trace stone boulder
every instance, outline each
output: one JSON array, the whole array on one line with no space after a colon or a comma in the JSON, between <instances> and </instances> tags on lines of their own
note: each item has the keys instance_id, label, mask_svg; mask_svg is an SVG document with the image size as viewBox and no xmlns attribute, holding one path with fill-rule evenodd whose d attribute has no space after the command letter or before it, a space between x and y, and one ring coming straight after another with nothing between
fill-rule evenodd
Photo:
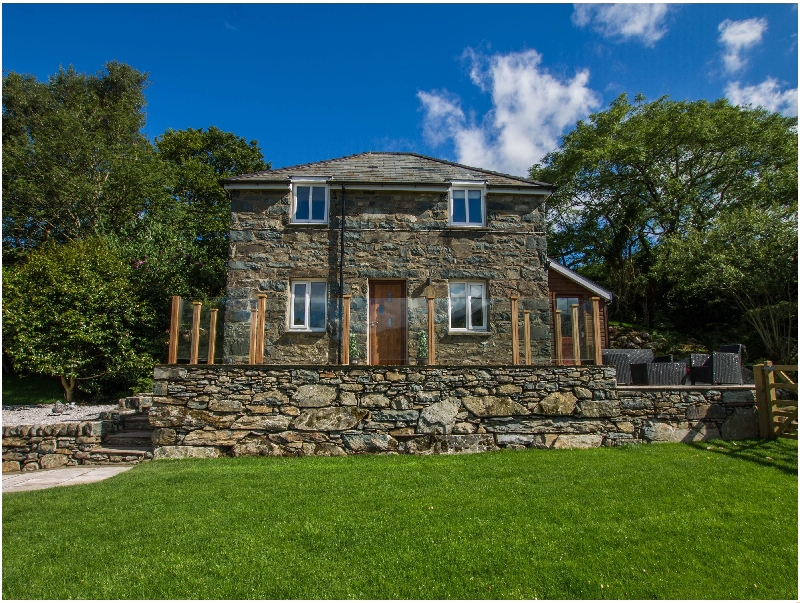
<instances>
[{"instance_id":1,"label":"stone boulder","mask_svg":"<svg viewBox=\"0 0 800 603\"><path fill-rule=\"evenodd\" d=\"M469 396L462 399L463 405L473 414L480 417L526 415L530 414L528 410L520 404L513 401L510 397L500 396Z\"/></svg>"},{"instance_id":2,"label":"stone boulder","mask_svg":"<svg viewBox=\"0 0 800 603\"><path fill-rule=\"evenodd\" d=\"M221 452L217 449L212 447L192 446L163 446L155 449L153 456L153 460L172 459L195 458L215 458L223 456Z\"/></svg>"},{"instance_id":3,"label":"stone boulder","mask_svg":"<svg viewBox=\"0 0 800 603\"><path fill-rule=\"evenodd\" d=\"M554 449L584 449L593 448L601 446L603 439L602 434L560 434L552 443L550 447Z\"/></svg>"},{"instance_id":4,"label":"stone boulder","mask_svg":"<svg viewBox=\"0 0 800 603\"><path fill-rule=\"evenodd\" d=\"M456 417L459 411L459 403L453 399L446 399L446 400L432 404L422 410L419 417L418 424L418 431L422 433L428 433L432 431L436 433L447 434L452 433Z\"/></svg>"},{"instance_id":5,"label":"stone boulder","mask_svg":"<svg viewBox=\"0 0 800 603\"><path fill-rule=\"evenodd\" d=\"M391 436L386 434L368 433L362 433L348 434L346 433L342 435L342 441L348 449L354 452L385 452L397 450L398 446L398 442Z\"/></svg>"},{"instance_id":6,"label":"stone boulder","mask_svg":"<svg viewBox=\"0 0 800 603\"><path fill-rule=\"evenodd\" d=\"M151 435L151 440L154 447L167 446L174 446L176 442L176 430L169 428L155 428Z\"/></svg>"},{"instance_id":7,"label":"stone boulder","mask_svg":"<svg viewBox=\"0 0 800 603\"><path fill-rule=\"evenodd\" d=\"M331 386L316 384L308 384L299 386L293 397L297 406L303 408L317 408L330 406L336 398L337 392L335 387Z\"/></svg>"},{"instance_id":8,"label":"stone boulder","mask_svg":"<svg viewBox=\"0 0 800 603\"><path fill-rule=\"evenodd\" d=\"M39 463L42 469L49 469L67 466L68 456L64 454L46 454L39 459Z\"/></svg>"},{"instance_id":9,"label":"stone boulder","mask_svg":"<svg viewBox=\"0 0 800 603\"><path fill-rule=\"evenodd\" d=\"M536 407L536 413L545 415L564 416L571 415L574 411L577 404L577 400L576 396L569 392L553 392L540 401Z\"/></svg>"},{"instance_id":10,"label":"stone boulder","mask_svg":"<svg viewBox=\"0 0 800 603\"><path fill-rule=\"evenodd\" d=\"M235 456L281 456L282 454L280 447L274 443L268 440L266 436L256 436L243 439L232 448L232 454Z\"/></svg>"},{"instance_id":11,"label":"stone boulder","mask_svg":"<svg viewBox=\"0 0 800 603\"><path fill-rule=\"evenodd\" d=\"M299 415L292 424L295 429L306 431L341 431L354 428L360 421L369 415L369 411L349 406L347 407L334 407L314 409L306 411Z\"/></svg>"},{"instance_id":12,"label":"stone boulder","mask_svg":"<svg viewBox=\"0 0 800 603\"><path fill-rule=\"evenodd\" d=\"M282 415L252 415L248 416L244 416L238 419L229 427L234 430L271 431L278 432L285 431L288 427L291 421L290 417Z\"/></svg>"},{"instance_id":13,"label":"stone boulder","mask_svg":"<svg viewBox=\"0 0 800 603\"><path fill-rule=\"evenodd\" d=\"M186 435L183 441L184 446L233 446L246 436L247 432L243 431L223 430L195 430Z\"/></svg>"}]
</instances>

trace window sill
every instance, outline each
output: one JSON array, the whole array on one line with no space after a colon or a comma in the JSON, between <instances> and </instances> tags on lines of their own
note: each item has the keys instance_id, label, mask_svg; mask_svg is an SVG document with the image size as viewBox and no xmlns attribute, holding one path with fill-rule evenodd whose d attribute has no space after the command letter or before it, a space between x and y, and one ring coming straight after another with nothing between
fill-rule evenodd
<instances>
[{"instance_id":1,"label":"window sill","mask_svg":"<svg viewBox=\"0 0 800 603\"><path fill-rule=\"evenodd\" d=\"M302 227L323 228L329 228L329 222L294 222L290 221L288 226L293 227Z\"/></svg>"},{"instance_id":2,"label":"window sill","mask_svg":"<svg viewBox=\"0 0 800 603\"><path fill-rule=\"evenodd\" d=\"M448 330L448 336L455 336L478 337L486 337L491 336L491 332L487 330L488 331L470 331L452 330Z\"/></svg>"},{"instance_id":3,"label":"window sill","mask_svg":"<svg viewBox=\"0 0 800 603\"><path fill-rule=\"evenodd\" d=\"M470 225L448 224L447 227L448 230L458 230L479 231L483 231L487 232L491 230L488 226L482 225L478 225L472 226Z\"/></svg>"},{"instance_id":4,"label":"window sill","mask_svg":"<svg viewBox=\"0 0 800 603\"><path fill-rule=\"evenodd\" d=\"M299 334L319 334L321 335L326 333L327 329L318 329L314 330L308 329L304 329L290 328L284 332L288 334L292 333Z\"/></svg>"}]
</instances>

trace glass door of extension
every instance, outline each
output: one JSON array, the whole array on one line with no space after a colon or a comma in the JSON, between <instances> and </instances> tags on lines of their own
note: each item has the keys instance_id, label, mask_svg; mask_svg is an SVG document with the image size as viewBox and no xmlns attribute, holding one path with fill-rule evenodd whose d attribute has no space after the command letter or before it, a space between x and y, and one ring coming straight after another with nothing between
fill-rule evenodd
<instances>
[{"instance_id":1,"label":"glass door of extension","mask_svg":"<svg viewBox=\"0 0 800 603\"><path fill-rule=\"evenodd\" d=\"M581 297L566 297L556 296L556 310L561 312L562 357L563 363L570 365L575 364L575 360L573 356L573 330L572 305L581 303ZM585 340L585 333L580 331L580 341L582 344ZM579 320L579 329L586 329L582 322L584 322ZM579 315L581 311L579 307Z\"/></svg>"},{"instance_id":2,"label":"glass door of extension","mask_svg":"<svg viewBox=\"0 0 800 603\"><path fill-rule=\"evenodd\" d=\"M407 317L406 304L406 281L374 281L370 280L369 285L369 349L370 365L406 365L406 321Z\"/></svg>"}]
</instances>

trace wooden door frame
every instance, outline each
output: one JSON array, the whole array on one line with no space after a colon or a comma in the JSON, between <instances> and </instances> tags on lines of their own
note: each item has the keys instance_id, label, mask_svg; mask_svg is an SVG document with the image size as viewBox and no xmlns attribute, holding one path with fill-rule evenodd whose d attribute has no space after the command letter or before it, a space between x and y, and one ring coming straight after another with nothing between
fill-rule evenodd
<instances>
[{"instance_id":1,"label":"wooden door frame","mask_svg":"<svg viewBox=\"0 0 800 603\"><path fill-rule=\"evenodd\" d=\"M371 341L370 308L371 293L372 293L371 283L376 282L394 282L403 283L405 290L405 296L406 304L404 320L405 329L404 354L404 366L409 365L408 344L409 304L408 279L384 277L379 278L367 278L367 333L366 364L371 367Z\"/></svg>"}]
</instances>

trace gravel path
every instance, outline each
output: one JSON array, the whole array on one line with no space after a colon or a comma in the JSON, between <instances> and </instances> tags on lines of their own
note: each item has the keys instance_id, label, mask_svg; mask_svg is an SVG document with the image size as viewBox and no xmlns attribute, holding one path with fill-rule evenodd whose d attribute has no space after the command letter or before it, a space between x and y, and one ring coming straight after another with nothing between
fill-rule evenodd
<instances>
[{"instance_id":1,"label":"gravel path","mask_svg":"<svg viewBox=\"0 0 800 603\"><path fill-rule=\"evenodd\" d=\"M2 414L2 422L3 426L64 423L97 420L100 412L116 410L120 407L116 404L106 405L78 405L72 408L71 412L60 414L53 414L53 404L18 407L3 407Z\"/></svg>"}]
</instances>

